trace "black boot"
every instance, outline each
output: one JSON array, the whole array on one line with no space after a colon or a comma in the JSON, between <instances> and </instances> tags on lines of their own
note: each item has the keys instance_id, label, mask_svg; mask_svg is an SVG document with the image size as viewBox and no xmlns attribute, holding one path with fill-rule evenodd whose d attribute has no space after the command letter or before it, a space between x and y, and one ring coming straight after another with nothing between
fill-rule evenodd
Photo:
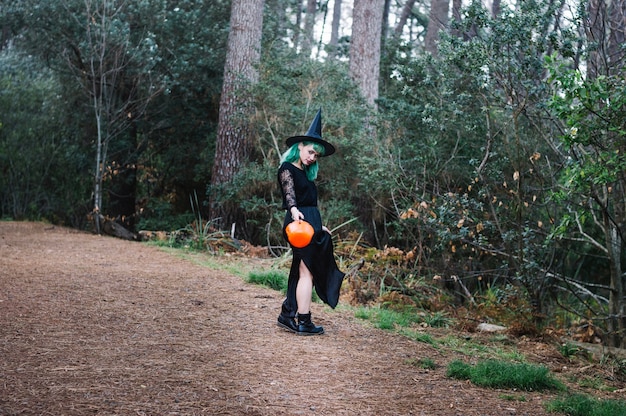
<instances>
[{"instance_id":1,"label":"black boot","mask_svg":"<svg viewBox=\"0 0 626 416\"><path fill-rule=\"evenodd\" d=\"M295 321L295 319L284 315L281 313L278 318L277 323L278 326L289 331L294 333L298 332L298 326Z\"/></svg>"},{"instance_id":2,"label":"black boot","mask_svg":"<svg viewBox=\"0 0 626 416\"><path fill-rule=\"evenodd\" d=\"M311 320L311 313L306 314L302 314L298 313L297 317L298 321L298 328L297 335L320 335L324 333L324 330L322 326L315 326Z\"/></svg>"}]
</instances>

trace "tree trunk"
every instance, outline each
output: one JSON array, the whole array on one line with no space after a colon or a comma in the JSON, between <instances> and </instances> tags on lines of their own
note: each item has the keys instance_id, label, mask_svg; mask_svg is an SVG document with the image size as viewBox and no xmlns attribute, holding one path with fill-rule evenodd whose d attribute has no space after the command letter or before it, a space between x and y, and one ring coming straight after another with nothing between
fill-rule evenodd
<instances>
[{"instance_id":1,"label":"tree trunk","mask_svg":"<svg viewBox=\"0 0 626 416\"><path fill-rule=\"evenodd\" d=\"M286 10L288 6L289 0L276 0L273 2L267 2L266 6L267 12L275 17L276 33L278 37L283 38L287 36L288 20L293 15L287 16Z\"/></svg>"},{"instance_id":2,"label":"tree trunk","mask_svg":"<svg viewBox=\"0 0 626 416\"><path fill-rule=\"evenodd\" d=\"M316 12L317 4L317 0L307 0L307 4L305 18L302 40L302 45L301 52L304 56L309 57L311 56L312 47L314 40L314 31Z\"/></svg>"},{"instance_id":3,"label":"tree trunk","mask_svg":"<svg viewBox=\"0 0 626 416\"><path fill-rule=\"evenodd\" d=\"M491 13L492 11L492 17L495 19L499 17L500 16L501 8L501 0L493 0ZM459 0L455 0L453 1L457 1Z\"/></svg>"},{"instance_id":4,"label":"tree trunk","mask_svg":"<svg viewBox=\"0 0 626 416\"><path fill-rule=\"evenodd\" d=\"M588 21L586 28L587 42L601 45L604 38L604 22L607 20L603 18L605 14L605 5L603 0L590 0L588 3ZM588 78L596 78L598 74L598 67L601 66L602 55L599 51L603 50L599 47L590 49L587 60L587 74Z\"/></svg>"},{"instance_id":5,"label":"tree trunk","mask_svg":"<svg viewBox=\"0 0 626 416\"><path fill-rule=\"evenodd\" d=\"M294 49L298 50L297 49L301 42L301 34L302 12L302 0L297 0L294 6L296 10L295 15L296 19L294 27L294 32L292 37L292 41L294 45Z\"/></svg>"},{"instance_id":6,"label":"tree trunk","mask_svg":"<svg viewBox=\"0 0 626 416\"><path fill-rule=\"evenodd\" d=\"M594 78L599 75L618 75L623 63L625 52L622 46L625 41L626 27L626 2L622 1L598 0L590 0L588 3L588 19L586 26L588 43L597 45L590 51L587 63L588 69L588 76Z\"/></svg>"},{"instance_id":7,"label":"tree trunk","mask_svg":"<svg viewBox=\"0 0 626 416\"><path fill-rule=\"evenodd\" d=\"M432 0L427 31L425 41L425 50L436 56L438 51L439 32L448 26L448 22L449 0Z\"/></svg>"},{"instance_id":8,"label":"tree trunk","mask_svg":"<svg viewBox=\"0 0 626 416\"><path fill-rule=\"evenodd\" d=\"M2 29L0 39L0 51L2 51L7 45L12 36L11 35L9 26L7 24L3 24L5 25L2 25Z\"/></svg>"},{"instance_id":9,"label":"tree trunk","mask_svg":"<svg viewBox=\"0 0 626 416\"><path fill-rule=\"evenodd\" d=\"M353 19L349 69L352 77L359 87L368 104L375 106L375 101L378 97L380 59L381 27L384 2L379 0L354 0Z\"/></svg>"},{"instance_id":10,"label":"tree trunk","mask_svg":"<svg viewBox=\"0 0 626 416\"><path fill-rule=\"evenodd\" d=\"M217 140L211 182L212 189L220 189L228 185L246 162L249 154L249 116L253 111L251 99L248 92L248 87L258 81L258 75L255 65L260 61L260 55L264 0L232 0L230 27L222 91L220 103ZM239 217L239 207L230 205L225 201L212 201L211 217L220 217L224 226L230 227Z\"/></svg>"},{"instance_id":11,"label":"tree trunk","mask_svg":"<svg viewBox=\"0 0 626 416\"><path fill-rule=\"evenodd\" d=\"M624 66L624 60L626 53L624 46L626 42L626 1L612 1L610 11L610 25L609 46L608 50L610 64L611 62L610 75L616 75L621 74Z\"/></svg>"},{"instance_id":12,"label":"tree trunk","mask_svg":"<svg viewBox=\"0 0 626 416\"><path fill-rule=\"evenodd\" d=\"M414 6L416 0L407 0L401 11L400 17L396 26L394 30L394 37L400 37L402 33Z\"/></svg>"},{"instance_id":13,"label":"tree trunk","mask_svg":"<svg viewBox=\"0 0 626 416\"><path fill-rule=\"evenodd\" d=\"M610 287L608 328L610 335L610 345L623 347L626 343L626 300L624 299L626 274L622 265L622 249L624 245L624 235L626 228L626 178L621 174L617 181L611 184L611 190L605 189L598 199L601 203L603 214L603 228L608 257L610 273ZM587 76L590 81L602 75L611 76L619 76L624 68L624 58L625 52L623 48L626 32L626 2L622 1L598 0L589 0L587 7L587 15L589 20L585 23L586 34L588 43L596 45L590 52L587 61Z\"/></svg>"},{"instance_id":14,"label":"tree trunk","mask_svg":"<svg viewBox=\"0 0 626 416\"><path fill-rule=\"evenodd\" d=\"M335 0L334 2L332 23L331 26L331 35L329 45L330 46L329 57L330 59L334 59L337 55L339 44L339 30L341 19L341 12L342 0Z\"/></svg>"},{"instance_id":15,"label":"tree trunk","mask_svg":"<svg viewBox=\"0 0 626 416\"><path fill-rule=\"evenodd\" d=\"M101 226L100 215L102 208L102 191L103 179L104 163L105 157L103 156L104 150L103 151L104 143L102 129L102 122L97 98L94 98L94 110L97 129L96 148L96 160L94 172L94 190L93 192L94 204L92 213L95 231L97 234L101 234Z\"/></svg>"},{"instance_id":16,"label":"tree trunk","mask_svg":"<svg viewBox=\"0 0 626 416\"><path fill-rule=\"evenodd\" d=\"M452 0L452 18L453 22L461 23L462 19L461 13L462 5L462 0ZM452 33L453 36L457 37L461 37L462 33L457 29L453 29L451 33ZM495 0L494 3L495 5Z\"/></svg>"},{"instance_id":17,"label":"tree trunk","mask_svg":"<svg viewBox=\"0 0 626 416\"><path fill-rule=\"evenodd\" d=\"M622 244L619 231L610 218L605 213L605 227L607 228L605 234L608 253L611 278L609 301L609 313L608 328L611 339L610 345L616 347L624 347L626 336L625 330L626 310L624 303L624 291L623 272L621 266L621 256Z\"/></svg>"},{"instance_id":18,"label":"tree trunk","mask_svg":"<svg viewBox=\"0 0 626 416\"><path fill-rule=\"evenodd\" d=\"M384 0L383 15L381 21L381 46L384 51L385 40L388 37L390 5L391 1L389 0Z\"/></svg>"}]
</instances>

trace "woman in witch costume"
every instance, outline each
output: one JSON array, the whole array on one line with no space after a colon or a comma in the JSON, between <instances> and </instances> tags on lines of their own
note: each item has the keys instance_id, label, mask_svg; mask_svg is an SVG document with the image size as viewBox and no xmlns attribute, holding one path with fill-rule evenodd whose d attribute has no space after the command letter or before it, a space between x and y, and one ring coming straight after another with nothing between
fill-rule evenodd
<instances>
[{"instance_id":1,"label":"woman in witch costume","mask_svg":"<svg viewBox=\"0 0 626 416\"><path fill-rule=\"evenodd\" d=\"M334 146L321 138L321 108L305 135L291 137L285 142L289 148L282 156L278 173L278 180L283 198L283 207L286 211L283 227L283 234L286 238L285 228L293 221L305 220L312 225L314 232L311 242L303 248L292 247L293 257L288 280L287 296L282 306L278 321L278 326L300 335L318 335L324 333L324 329L312 323L310 310L313 286L321 300L333 308L337 305L344 273L339 270L334 258L332 241L330 231L322 225L321 216L317 206L317 189L314 181L319 170L318 158L328 156L335 152Z\"/></svg>"}]
</instances>

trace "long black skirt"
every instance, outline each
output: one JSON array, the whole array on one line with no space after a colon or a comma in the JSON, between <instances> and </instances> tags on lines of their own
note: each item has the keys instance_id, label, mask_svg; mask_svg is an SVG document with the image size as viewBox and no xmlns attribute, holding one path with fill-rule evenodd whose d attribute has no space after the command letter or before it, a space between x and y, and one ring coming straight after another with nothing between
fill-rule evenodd
<instances>
[{"instance_id":1,"label":"long black skirt","mask_svg":"<svg viewBox=\"0 0 626 416\"><path fill-rule=\"evenodd\" d=\"M295 317L298 307L296 297L296 289L299 278L299 265L302 260L312 274L315 291L320 299L333 308L337 307L341 287L345 274L339 270L334 257L334 250L331 235L322 229L321 217L317 207L298 207L304 215L304 220L311 224L315 232L310 244L303 248L298 248L291 246L293 255L288 282L287 296L282 305L282 315L289 317ZM283 234L286 239L285 227L292 221L291 215L287 211L283 226Z\"/></svg>"}]
</instances>

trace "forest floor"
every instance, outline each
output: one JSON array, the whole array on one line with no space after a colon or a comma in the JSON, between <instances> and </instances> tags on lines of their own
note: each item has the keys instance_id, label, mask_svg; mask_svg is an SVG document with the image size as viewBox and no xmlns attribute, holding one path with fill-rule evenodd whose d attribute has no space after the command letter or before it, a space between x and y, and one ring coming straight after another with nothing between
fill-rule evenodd
<instances>
[{"instance_id":1,"label":"forest floor","mask_svg":"<svg viewBox=\"0 0 626 416\"><path fill-rule=\"evenodd\" d=\"M247 283L231 268L268 268L268 259L218 258L203 254L181 254L145 244L96 235L40 223L0 222L0 414L5 415L446 415L545 416L544 404L558 396L556 392L525 392L479 388L469 382L446 378L446 365L455 358L470 362L470 357L375 328L354 317L354 311L343 305L334 310L317 303L313 307L314 321L326 329L324 336L303 337L288 333L275 325L283 295L275 291ZM589 361L571 362L558 353L557 346L537 340L514 339L514 347L530 361L548 366L559 379L580 390L572 381L592 374L601 375L601 370ZM427 358L436 364L435 369L424 369L414 363ZM478 339L489 335L455 333L454 337ZM445 336L444 330L427 328L434 337Z\"/></svg>"}]
</instances>

